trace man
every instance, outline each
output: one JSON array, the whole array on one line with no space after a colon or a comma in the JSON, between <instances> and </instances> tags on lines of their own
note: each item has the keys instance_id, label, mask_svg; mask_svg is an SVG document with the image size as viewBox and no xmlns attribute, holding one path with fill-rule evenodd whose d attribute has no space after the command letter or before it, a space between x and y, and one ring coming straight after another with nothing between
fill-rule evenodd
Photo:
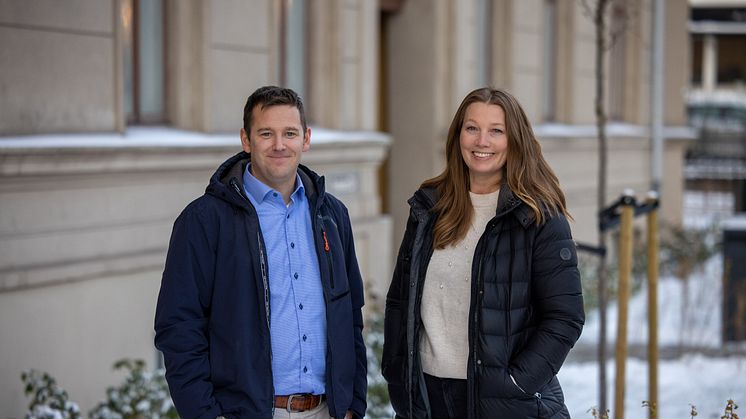
<instances>
[{"instance_id":1,"label":"man","mask_svg":"<svg viewBox=\"0 0 746 419\"><path fill-rule=\"evenodd\" d=\"M204 195L188 205L175 222L169 248L155 315L155 346L163 353L170 393L181 418L344 418L363 417L366 409L366 352L362 336L363 285L356 258L348 210L339 200L324 191L324 179L300 164L301 154L310 148L311 129L307 127L302 100L290 89L271 86L258 89L247 99L240 136L244 151L225 161L212 177Z\"/></svg>"}]
</instances>

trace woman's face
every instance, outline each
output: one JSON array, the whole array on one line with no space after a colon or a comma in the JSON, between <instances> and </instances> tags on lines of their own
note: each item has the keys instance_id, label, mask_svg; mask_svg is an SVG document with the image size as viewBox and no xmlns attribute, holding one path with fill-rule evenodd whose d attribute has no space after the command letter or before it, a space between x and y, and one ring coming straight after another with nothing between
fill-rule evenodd
<instances>
[{"instance_id":1,"label":"woman's face","mask_svg":"<svg viewBox=\"0 0 746 419\"><path fill-rule=\"evenodd\" d=\"M475 193L487 193L495 191L502 181L503 171L507 156L508 140L506 132L505 117L503 109L498 105L476 102L467 107L459 139L462 157L469 170L471 191Z\"/></svg>"}]
</instances>

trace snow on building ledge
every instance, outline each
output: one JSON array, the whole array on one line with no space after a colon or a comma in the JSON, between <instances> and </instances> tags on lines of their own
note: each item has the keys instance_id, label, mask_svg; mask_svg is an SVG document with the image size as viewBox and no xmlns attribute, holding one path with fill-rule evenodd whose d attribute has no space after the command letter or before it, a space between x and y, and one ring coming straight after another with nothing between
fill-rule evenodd
<instances>
[{"instance_id":1,"label":"snow on building ledge","mask_svg":"<svg viewBox=\"0 0 746 419\"><path fill-rule=\"evenodd\" d=\"M596 125L581 125L554 123L534 124L534 132L537 137L542 138L597 138L597 129ZM608 137L612 140L616 138L626 138L649 139L651 135L649 126L615 122L611 122L606 125L606 132ZM666 140L693 140L697 138L697 131L693 128L686 126L666 126L663 131L663 135Z\"/></svg>"},{"instance_id":2,"label":"snow on building ledge","mask_svg":"<svg viewBox=\"0 0 746 419\"><path fill-rule=\"evenodd\" d=\"M0 137L0 176L117 172L160 170L177 170L185 168L213 168L227 157L241 150L239 134L211 134L154 126L154 127L131 127L124 133L87 133ZM303 163L309 165L339 162L361 162L382 161L391 142L390 136L384 133L371 131L341 131L312 127L311 150L303 156Z\"/></svg>"}]
</instances>

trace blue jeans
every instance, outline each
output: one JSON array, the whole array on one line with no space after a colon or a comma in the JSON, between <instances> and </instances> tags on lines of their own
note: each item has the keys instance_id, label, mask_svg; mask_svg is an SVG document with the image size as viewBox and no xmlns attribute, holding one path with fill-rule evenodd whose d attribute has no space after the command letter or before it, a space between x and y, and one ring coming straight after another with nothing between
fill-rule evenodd
<instances>
[{"instance_id":1,"label":"blue jeans","mask_svg":"<svg viewBox=\"0 0 746 419\"><path fill-rule=\"evenodd\" d=\"M441 378L425 374L424 375L431 412L431 419L459 419L467 417L467 381L463 379Z\"/></svg>"}]
</instances>

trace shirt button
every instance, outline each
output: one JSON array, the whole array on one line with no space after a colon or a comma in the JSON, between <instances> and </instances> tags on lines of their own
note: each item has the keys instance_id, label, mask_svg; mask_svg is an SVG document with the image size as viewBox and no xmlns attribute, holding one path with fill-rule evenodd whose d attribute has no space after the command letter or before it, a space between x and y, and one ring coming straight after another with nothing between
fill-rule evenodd
<instances>
[{"instance_id":1,"label":"shirt button","mask_svg":"<svg viewBox=\"0 0 746 419\"><path fill-rule=\"evenodd\" d=\"M304 367L303 370L304 373L308 372L307 371L307 367Z\"/></svg>"},{"instance_id":2,"label":"shirt button","mask_svg":"<svg viewBox=\"0 0 746 419\"><path fill-rule=\"evenodd\" d=\"M275 192L273 192L273 197L277 197L279 195Z\"/></svg>"},{"instance_id":3,"label":"shirt button","mask_svg":"<svg viewBox=\"0 0 746 419\"><path fill-rule=\"evenodd\" d=\"M299 303L299 309L302 310L303 308L302 302L300 305Z\"/></svg>"},{"instance_id":4,"label":"shirt button","mask_svg":"<svg viewBox=\"0 0 746 419\"><path fill-rule=\"evenodd\" d=\"M307 336L304 334L302 338L303 341L306 341L307 340Z\"/></svg>"},{"instance_id":5,"label":"shirt button","mask_svg":"<svg viewBox=\"0 0 746 419\"><path fill-rule=\"evenodd\" d=\"M288 220L290 218L290 214L287 214L286 217Z\"/></svg>"},{"instance_id":6,"label":"shirt button","mask_svg":"<svg viewBox=\"0 0 746 419\"><path fill-rule=\"evenodd\" d=\"M297 272L295 274L294 272L294 277L296 280L299 276Z\"/></svg>"},{"instance_id":7,"label":"shirt button","mask_svg":"<svg viewBox=\"0 0 746 419\"><path fill-rule=\"evenodd\" d=\"M295 247L294 242L291 242L290 246L291 244L291 248L294 248Z\"/></svg>"}]
</instances>

